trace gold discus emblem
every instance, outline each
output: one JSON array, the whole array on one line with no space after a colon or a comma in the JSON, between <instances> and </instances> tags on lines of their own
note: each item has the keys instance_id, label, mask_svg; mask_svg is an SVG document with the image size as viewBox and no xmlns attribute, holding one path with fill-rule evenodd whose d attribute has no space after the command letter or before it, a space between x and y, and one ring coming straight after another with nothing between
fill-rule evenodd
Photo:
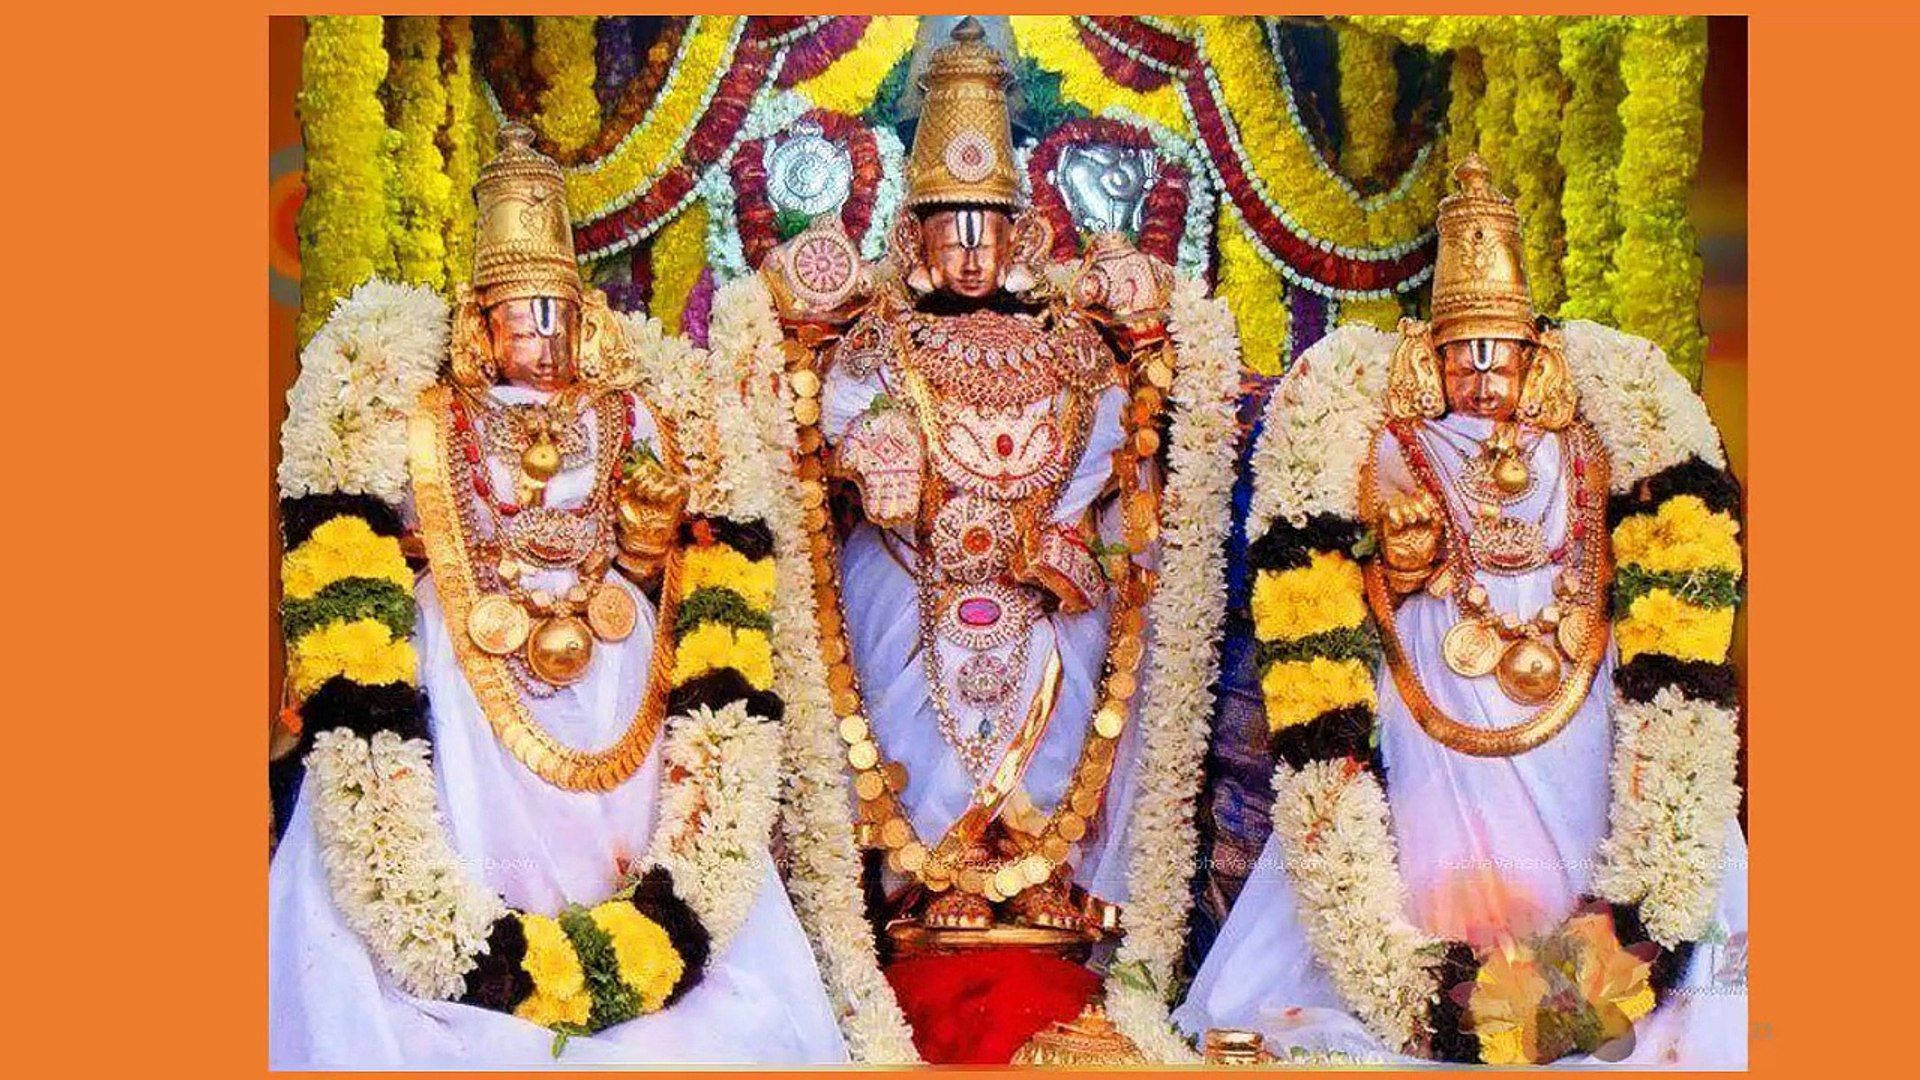
<instances>
[{"instance_id":1,"label":"gold discus emblem","mask_svg":"<svg viewBox=\"0 0 1920 1080\"><path fill-rule=\"evenodd\" d=\"M466 623L469 637L478 648L491 655L503 656L514 652L527 640L531 626L527 612L510 598L499 593L482 597L470 609Z\"/></svg>"},{"instance_id":2,"label":"gold discus emblem","mask_svg":"<svg viewBox=\"0 0 1920 1080\"><path fill-rule=\"evenodd\" d=\"M1457 674L1466 678L1479 678L1493 672L1500 659L1502 642L1495 630L1483 620L1470 618L1456 623L1443 638L1442 651L1446 664Z\"/></svg>"},{"instance_id":3,"label":"gold discus emblem","mask_svg":"<svg viewBox=\"0 0 1920 1080\"><path fill-rule=\"evenodd\" d=\"M594 634L604 641L622 641L631 635L637 623L638 614L636 603L625 588L610 582L603 582L593 592L587 602L586 612L587 620Z\"/></svg>"}]
</instances>

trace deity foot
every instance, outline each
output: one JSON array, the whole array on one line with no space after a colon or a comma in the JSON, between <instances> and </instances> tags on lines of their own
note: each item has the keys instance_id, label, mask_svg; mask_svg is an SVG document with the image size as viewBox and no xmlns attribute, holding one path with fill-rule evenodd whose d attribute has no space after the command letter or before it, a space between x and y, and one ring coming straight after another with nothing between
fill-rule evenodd
<instances>
[{"instance_id":1,"label":"deity foot","mask_svg":"<svg viewBox=\"0 0 1920 1080\"><path fill-rule=\"evenodd\" d=\"M993 908L985 898L956 889L950 889L933 897L927 904L920 917L921 924L931 929L954 929L971 930L986 929L993 924Z\"/></svg>"},{"instance_id":2,"label":"deity foot","mask_svg":"<svg viewBox=\"0 0 1920 1080\"><path fill-rule=\"evenodd\" d=\"M1022 891L1009 901L1007 910L1011 921L1021 925L1082 932L1092 930L1085 912L1074 896L1072 886L1063 872L1057 872L1046 881Z\"/></svg>"}]
</instances>

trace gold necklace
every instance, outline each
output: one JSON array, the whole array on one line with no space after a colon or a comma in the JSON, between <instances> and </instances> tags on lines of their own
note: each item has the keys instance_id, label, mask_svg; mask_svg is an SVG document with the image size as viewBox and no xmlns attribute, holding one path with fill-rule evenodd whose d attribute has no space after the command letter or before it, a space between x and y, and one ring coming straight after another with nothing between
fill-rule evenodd
<instances>
[{"instance_id":1,"label":"gold necklace","mask_svg":"<svg viewBox=\"0 0 1920 1080\"><path fill-rule=\"evenodd\" d=\"M1453 719L1432 702L1397 633L1395 598L1379 558L1368 559L1364 567L1365 592L1380 630L1388 667L1402 698L1417 723L1432 738L1455 751L1474 756L1512 756L1540 746L1562 730L1586 699L1608 643L1604 608L1613 570L1603 528L1608 471L1605 455L1591 431L1582 424L1569 427L1568 445L1575 448L1579 488L1575 501L1582 533L1580 580L1570 609L1543 623L1539 615L1525 624L1506 625L1472 601L1472 567L1454 543L1449 568L1465 617L1450 630L1442 646L1450 667L1467 678L1493 673L1508 696L1541 707L1526 720L1501 728L1481 728ZM1380 515L1374 454L1363 459L1360 487L1362 520L1373 521ZM1393 424L1404 448L1413 436L1405 427ZM1413 471L1425 485L1435 482L1417 463ZM1564 652L1570 665L1560 663Z\"/></svg>"},{"instance_id":2,"label":"gold necklace","mask_svg":"<svg viewBox=\"0 0 1920 1080\"><path fill-rule=\"evenodd\" d=\"M587 751L567 746L545 729L532 714L506 658L483 651L464 630L481 594L469 545L473 522L463 519L455 492L458 442L454 428L451 389L441 384L425 391L409 420L410 466L421 533L456 656L497 740L522 764L545 781L568 791L611 791L632 776L644 762L664 718L675 648L672 630L677 614L681 552L674 548L664 562L659 611L647 685L640 704L623 734L605 750ZM664 456L678 466L678 453L665 422L661 420L660 441Z\"/></svg>"}]
</instances>

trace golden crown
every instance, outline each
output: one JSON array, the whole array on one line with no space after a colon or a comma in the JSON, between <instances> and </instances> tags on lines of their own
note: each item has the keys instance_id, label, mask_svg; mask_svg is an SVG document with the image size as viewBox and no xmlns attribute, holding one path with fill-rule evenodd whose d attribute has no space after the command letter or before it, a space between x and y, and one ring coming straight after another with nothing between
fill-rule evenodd
<instances>
[{"instance_id":1,"label":"golden crown","mask_svg":"<svg viewBox=\"0 0 1920 1080\"><path fill-rule=\"evenodd\" d=\"M1470 338L1534 340L1534 315L1523 265L1519 216L1512 202L1492 185L1489 169L1477 154L1470 154L1453 170L1458 190L1441 200L1438 211L1438 254L1432 290L1431 319L1434 345Z\"/></svg>"},{"instance_id":2,"label":"golden crown","mask_svg":"<svg viewBox=\"0 0 1920 1080\"><path fill-rule=\"evenodd\" d=\"M954 26L949 43L935 51L920 85L925 95L907 171L908 207L945 203L1016 208L1017 188L1006 89L1011 73L997 50L986 42L984 27L970 15Z\"/></svg>"},{"instance_id":3,"label":"golden crown","mask_svg":"<svg viewBox=\"0 0 1920 1080\"><path fill-rule=\"evenodd\" d=\"M557 162L533 149L533 131L524 125L509 121L499 129L496 154L482 169L473 189L477 207L473 282L483 307L523 297L544 296L579 300L582 289L565 195L564 178Z\"/></svg>"}]
</instances>

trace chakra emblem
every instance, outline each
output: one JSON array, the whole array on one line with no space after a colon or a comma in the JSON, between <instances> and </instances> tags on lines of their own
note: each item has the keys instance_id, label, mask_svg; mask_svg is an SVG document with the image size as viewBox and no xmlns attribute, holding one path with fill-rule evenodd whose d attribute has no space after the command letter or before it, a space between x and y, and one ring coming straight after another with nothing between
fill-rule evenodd
<instances>
[{"instance_id":1,"label":"chakra emblem","mask_svg":"<svg viewBox=\"0 0 1920 1080\"><path fill-rule=\"evenodd\" d=\"M767 173L767 196L777 209L814 216L838 210L851 193L852 165L848 149L827 139L816 124L798 126L790 137L768 145L762 161Z\"/></svg>"},{"instance_id":2,"label":"chakra emblem","mask_svg":"<svg viewBox=\"0 0 1920 1080\"><path fill-rule=\"evenodd\" d=\"M830 309L842 302L853 291L859 269L858 251L844 234L832 229L809 229L794 240L789 256L789 282L800 299L817 308Z\"/></svg>"},{"instance_id":3,"label":"chakra emblem","mask_svg":"<svg viewBox=\"0 0 1920 1080\"><path fill-rule=\"evenodd\" d=\"M955 179L965 183L979 182L990 176L997 164L997 153L989 140L979 132L963 131L949 140L942 154L942 160L947 170Z\"/></svg>"}]
</instances>

